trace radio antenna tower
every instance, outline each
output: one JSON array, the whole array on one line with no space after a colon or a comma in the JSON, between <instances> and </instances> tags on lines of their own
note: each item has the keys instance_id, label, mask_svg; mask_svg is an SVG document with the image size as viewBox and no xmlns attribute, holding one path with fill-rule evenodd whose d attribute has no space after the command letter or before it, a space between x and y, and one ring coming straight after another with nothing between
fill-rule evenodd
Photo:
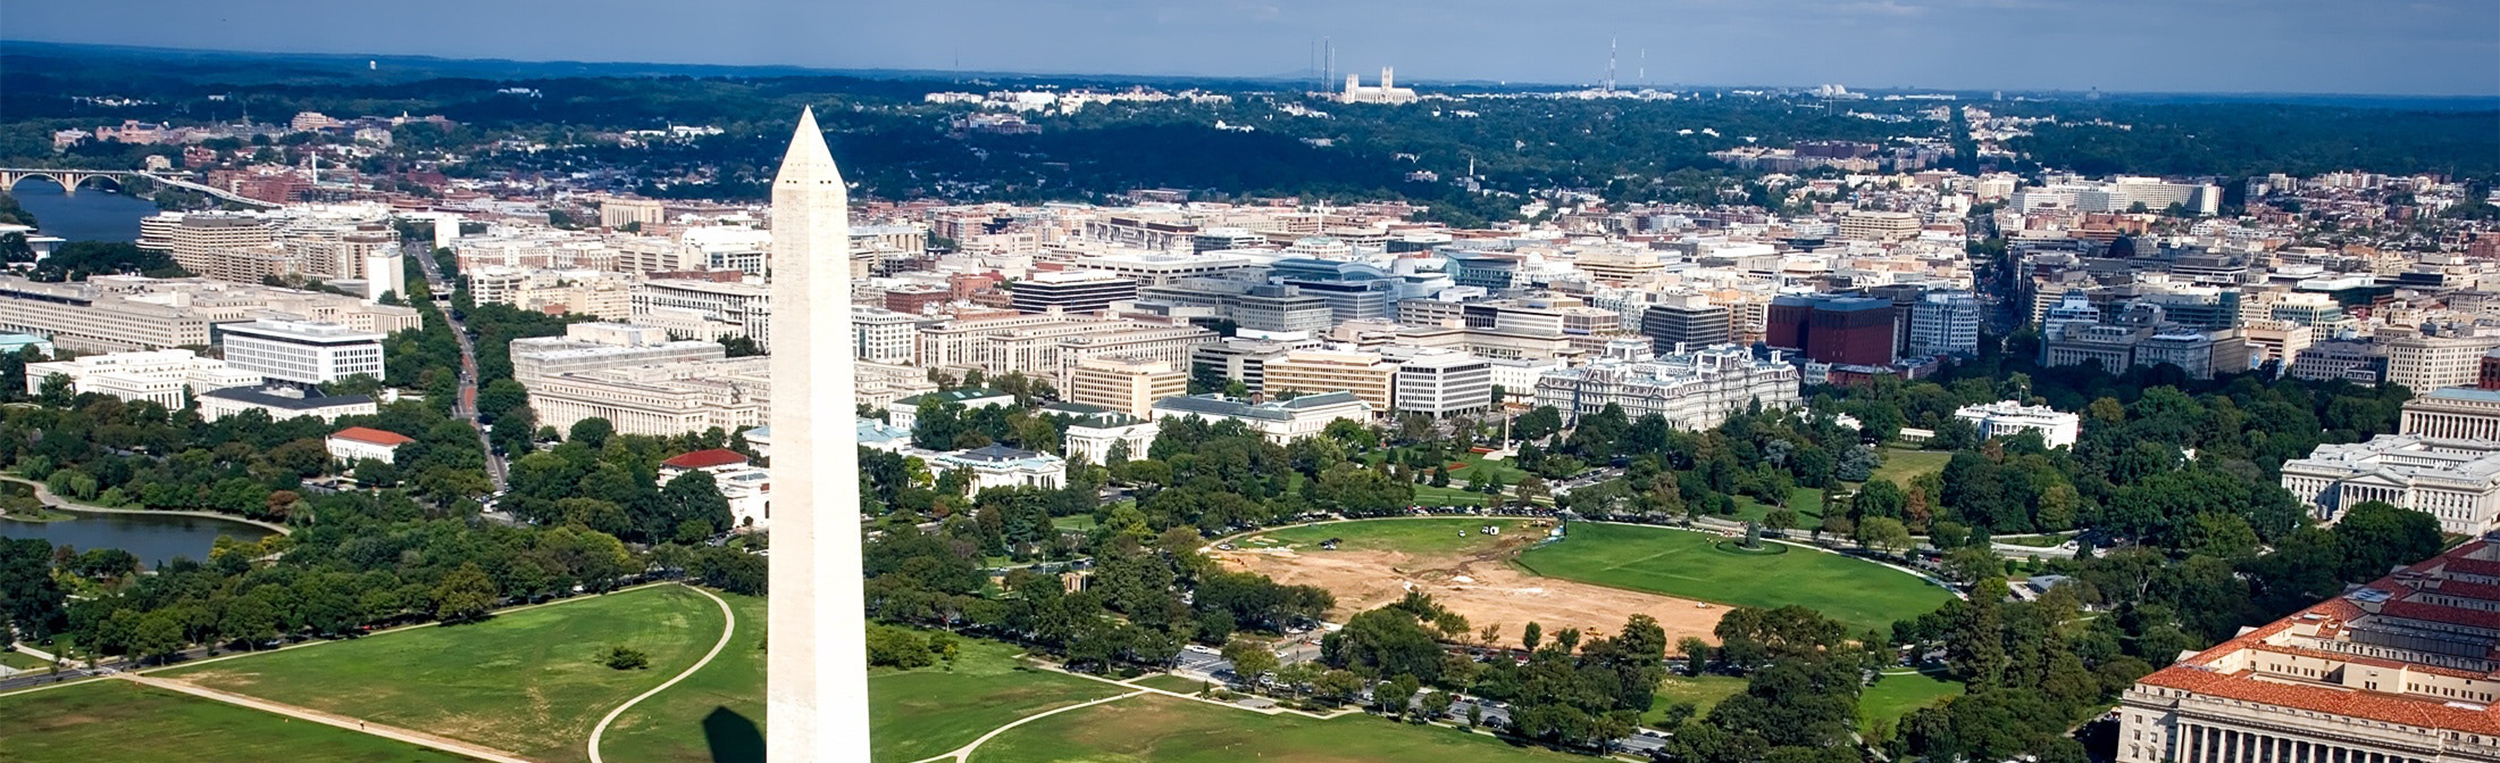
<instances>
[{"instance_id":1,"label":"radio antenna tower","mask_svg":"<svg viewBox=\"0 0 2500 763\"><path fill-rule=\"evenodd\" d=\"M1646 49L1644 45L1639 52L1639 62L1637 72L1637 76L1640 86L1645 90L1648 86L1648 81L1646 77Z\"/></svg>"},{"instance_id":2,"label":"radio antenna tower","mask_svg":"<svg viewBox=\"0 0 2500 763\"><path fill-rule=\"evenodd\" d=\"M1332 39L1323 37L1323 92L1328 91L1335 83L1333 63L1334 59Z\"/></svg>"},{"instance_id":3,"label":"radio antenna tower","mask_svg":"<svg viewBox=\"0 0 2500 763\"><path fill-rule=\"evenodd\" d=\"M1617 43L1614 38L1610 38L1609 53L1603 90L1611 92L1615 89L1616 79L1616 59Z\"/></svg>"}]
</instances>

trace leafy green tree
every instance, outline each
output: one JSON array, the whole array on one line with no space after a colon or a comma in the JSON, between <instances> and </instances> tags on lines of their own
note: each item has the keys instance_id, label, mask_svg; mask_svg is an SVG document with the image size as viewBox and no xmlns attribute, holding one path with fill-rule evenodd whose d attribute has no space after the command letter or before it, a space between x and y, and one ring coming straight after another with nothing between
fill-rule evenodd
<instances>
[{"instance_id":1,"label":"leafy green tree","mask_svg":"<svg viewBox=\"0 0 2500 763\"><path fill-rule=\"evenodd\" d=\"M138 619L135 629L131 631L128 652L146 661L160 661L177 653L186 645L182 624L171 611L159 610L147 614Z\"/></svg>"},{"instance_id":2,"label":"leafy green tree","mask_svg":"<svg viewBox=\"0 0 2500 763\"><path fill-rule=\"evenodd\" d=\"M437 619L447 622L462 622L480 617L490 610L499 594L495 582L475 563L466 563L449 573L435 587L433 592L434 612Z\"/></svg>"},{"instance_id":3,"label":"leafy green tree","mask_svg":"<svg viewBox=\"0 0 2500 763\"><path fill-rule=\"evenodd\" d=\"M2426 513L2402 509L2381 501L2368 501L2350 508L2332 529L2343 557L2342 575L2345 580L2357 582L2367 581L2386 574L2397 566L2413 563L2436 554L2443 544L2437 519Z\"/></svg>"},{"instance_id":4,"label":"leafy green tree","mask_svg":"<svg viewBox=\"0 0 2500 763\"><path fill-rule=\"evenodd\" d=\"M602 448L615 433L614 425L605 418L590 417L574 422L567 436L568 441L581 443L594 450Z\"/></svg>"},{"instance_id":5,"label":"leafy green tree","mask_svg":"<svg viewBox=\"0 0 2500 763\"><path fill-rule=\"evenodd\" d=\"M1238 637L1226 643L1221 655L1233 665L1234 672L1244 679L1255 682L1258 677L1276 670L1279 665L1271 644L1261 640Z\"/></svg>"}]
</instances>

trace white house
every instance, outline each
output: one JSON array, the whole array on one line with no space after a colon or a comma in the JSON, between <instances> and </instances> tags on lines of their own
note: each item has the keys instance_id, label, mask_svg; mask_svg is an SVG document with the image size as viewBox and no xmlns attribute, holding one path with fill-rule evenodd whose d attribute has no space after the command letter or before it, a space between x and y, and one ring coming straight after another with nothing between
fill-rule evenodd
<instances>
[{"instance_id":1,"label":"white house","mask_svg":"<svg viewBox=\"0 0 2500 763\"><path fill-rule=\"evenodd\" d=\"M2011 437L2026 431L2038 431L2048 447L2072 447L2079 434L2080 418L2077 414L2060 412L2048 406L2026 406L2017 401L2008 400L1982 405L1966 406L1955 411L1956 418L1970 422L1982 438Z\"/></svg>"},{"instance_id":2,"label":"white house","mask_svg":"<svg viewBox=\"0 0 2500 763\"><path fill-rule=\"evenodd\" d=\"M1066 462L1057 456L993 444L982 448L938 454L928 460L929 465L936 474L966 469L971 475L970 492L977 495L982 490L997 487L1036 487L1055 490L1065 483Z\"/></svg>"}]
</instances>

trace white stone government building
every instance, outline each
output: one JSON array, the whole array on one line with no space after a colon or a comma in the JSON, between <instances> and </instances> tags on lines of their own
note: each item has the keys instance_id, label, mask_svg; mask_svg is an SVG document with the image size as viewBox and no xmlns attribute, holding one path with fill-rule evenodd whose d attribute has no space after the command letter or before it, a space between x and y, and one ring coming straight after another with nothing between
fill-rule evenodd
<instances>
[{"instance_id":1,"label":"white stone government building","mask_svg":"<svg viewBox=\"0 0 2500 763\"><path fill-rule=\"evenodd\" d=\"M2444 532L2474 536L2500 529L2500 441L2451 439L2415 434L2381 435L2362 443L2320 445L2307 457L2286 462L2281 469L2280 484L2310 509L2321 522L2332 523L2353 505L2375 500L2434 515Z\"/></svg>"},{"instance_id":2,"label":"white stone government building","mask_svg":"<svg viewBox=\"0 0 2500 763\"><path fill-rule=\"evenodd\" d=\"M2141 679L2121 697L2116 763L2451 763L2500 761L2500 713L2492 706L2500 689L2500 545L2494 535L2473 542L2211 647Z\"/></svg>"},{"instance_id":3,"label":"white stone government building","mask_svg":"<svg viewBox=\"0 0 2500 763\"><path fill-rule=\"evenodd\" d=\"M1584 367L1555 370L1540 377L1536 385L1536 404L1555 407L1569 421L1598 412L1610 404L1618 405L1630 420L1658 413L1677 429L1700 430L1715 427L1731 414L1757 403L1767 409L1786 409L1800 402L1800 375L1795 366L1776 360L1757 360L1748 348L1728 344L1654 358L1647 340L1610 342L1604 357Z\"/></svg>"}]
</instances>

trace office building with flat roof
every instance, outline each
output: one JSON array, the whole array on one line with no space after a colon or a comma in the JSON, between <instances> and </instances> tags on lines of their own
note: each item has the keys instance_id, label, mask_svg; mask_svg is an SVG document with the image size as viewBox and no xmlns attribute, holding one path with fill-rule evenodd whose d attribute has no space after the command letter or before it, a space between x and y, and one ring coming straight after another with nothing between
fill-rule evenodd
<instances>
[{"instance_id":1,"label":"office building with flat roof","mask_svg":"<svg viewBox=\"0 0 2500 763\"><path fill-rule=\"evenodd\" d=\"M1290 351L1265 363L1263 393L1271 397L1284 393L1312 394L1343 391L1353 394L1367 404L1373 412L1385 413L1393 409L1397 364L1389 362L1379 353L1313 349ZM1486 384L1489 391L1489 375Z\"/></svg>"},{"instance_id":2,"label":"office building with flat roof","mask_svg":"<svg viewBox=\"0 0 2500 763\"><path fill-rule=\"evenodd\" d=\"M1055 271L1036 273L1027 279L1013 283L1010 299L1011 307L1021 313L1045 313L1055 308L1063 312L1075 313L1103 311L1115 302L1137 299L1139 282L1107 273L1088 271Z\"/></svg>"},{"instance_id":3,"label":"office building with flat roof","mask_svg":"<svg viewBox=\"0 0 2500 763\"><path fill-rule=\"evenodd\" d=\"M1153 401L1186 394L1189 376L1183 367L1164 360L1109 356L1087 358L1075 364L1069 371L1069 383L1063 390L1070 402L1094 406L1141 419L1152 416Z\"/></svg>"},{"instance_id":4,"label":"office building with flat roof","mask_svg":"<svg viewBox=\"0 0 2500 763\"><path fill-rule=\"evenodd\" d=\"M1492 361L1463 352L1440 351L1419 354L1400 360L1395 371L1394 409L1400 412L1421 414L1438 418L1487 411L1495 404L1492 395L1493 380Z\"/></svg>"},{"instance_id":5,"label":"office building with flat roof","mask_svg":"<svg viewBox=\"0 0 2500 763\"><path fill-rule=\"evenodd\" d=\"M189 349L124 352L84 356L64 361L28 363L25 370L27 394L37 394L55 375L69 380L73 394L98 393L129 401L149 401L173 410L186 406L185 393L195 395L217 389L258 386L264 380L259 372L235 368L220 360L199 357Z\"/></svg>"},{"instance_id":6,"label":"office building with flat roof","mask_svg":"<svg viewBox=\"0 0 2500 763\"><path fill-rule=\"evenodd\" d=\"M219 326L225 362L236 369L258 373L271 381L310 385L333 383L363 374L379 381L385 375L381 334L360 331L338 324L322 322L264 320Z\"/></svg>"},{"instance_id":7,"label":"office building with flat roof","mask_svg":"<svg viewBox=\"0 0 2500 763\"><path fill-rule=\"evenodd\" d=\"M1731 311L1727 306L1711 304L1707 298L1695 294L1648 306L1642 313L1639 322L1640 333L1653 339L1655 353L1670 354L1681 348L1725 344L1733 341Z\"/></svg>"},{"instance_id":8,"label":"office building with flat roof","mask_svg":"<svg viewBox=\"0 0 2500 763\"><path fill-rule=\"evenodd\" d=\"M251 411L260 411L278 422L307 415L329 423L343 416L370 415L378 413L378 406L372 397L360 395L323 396L293 387L257 389L247 386L207 391L196 396L201 417L213 421Z\"/></svg>"}]
</instances>

